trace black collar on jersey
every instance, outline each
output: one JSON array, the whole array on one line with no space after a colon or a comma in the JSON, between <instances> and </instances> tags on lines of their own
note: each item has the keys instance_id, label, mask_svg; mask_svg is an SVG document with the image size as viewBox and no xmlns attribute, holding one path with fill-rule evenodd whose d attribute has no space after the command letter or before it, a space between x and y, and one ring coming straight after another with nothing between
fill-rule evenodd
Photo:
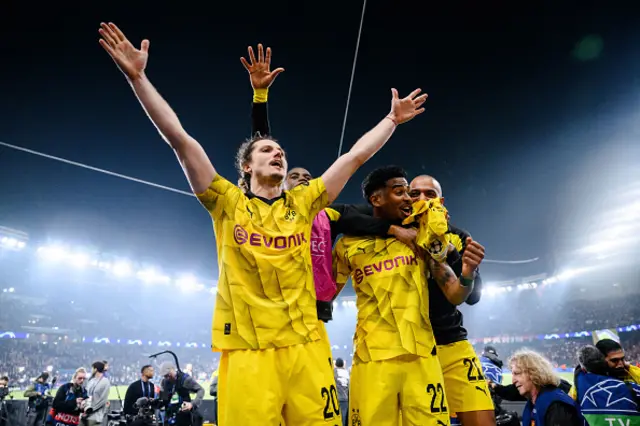
<instances>
[{"instance_id":1,"label":"black collar on jersey","mask_svg":"<svg viewBox=\"0 0 640 426\"><path fill-rule=\"evenodd\" d=\"M286 202L286 191L282 191L281 195L272 199L269 199L259 196L256 195L250 191L249 190L246 194L247 198L252 199L252 198L256 198L260 200L269 205L273 205L274 203L280 199L282 199Z\"/></svg>"}]
</instances>

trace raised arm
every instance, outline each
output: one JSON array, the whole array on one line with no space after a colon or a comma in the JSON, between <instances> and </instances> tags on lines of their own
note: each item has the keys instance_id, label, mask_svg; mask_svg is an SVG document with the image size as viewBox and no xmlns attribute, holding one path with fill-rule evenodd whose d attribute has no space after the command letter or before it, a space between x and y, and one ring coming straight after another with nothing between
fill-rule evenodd
<instances>
[{"instance_id":1,"label":"raised arm","mask_svg":"<svg viewBox=\"0 0 640 426\"><path fill-rule=\"evenodd\" d=\"M425 110L421 107L427 98L426 94L418 96L422 89L416 89L408 97L400 99L396 89L392 89L392 99L391 112L376 126L360 138L351 149L351 150L336 160L322 176L323 181L327 190L329 202L333 202L342 190L349 179L355 172L360 167L384 146L393 133L397 125L407 122Z\"/></svg>"},{"instance_id":2,"label":"raised arm","mask_svg":"<svg viewBox=\"0 0 640 426\"><path fill-rule=\"evenodd\" d=\"M249 74L253 92L252 117L252 137L257 135L266 136L270 135L270 129L267 104L269 88L279 74L284 72L284 68L278 68L272 71L270 70L271 58L272 53L271 48L267 47L266 51L266 55L262 44L258 44L258 56L257 61L252 47L248 46L248 51L249 61L243 57L239 59Z\"/></svg>"},{"instance_id":3,"label":"raised arm","mask_svg":"<svg viewBox=\"0 0 640 426\"><path fill-rule=\"evenodd\" d=\"M459 305L465 302L473 290L476 271L484 256L484 247L469 237L466 240L465 250L462 256L462 265L460 278L456 274L447 263L440 263L430 258L428 261L431 274L434 279L442 290L445 296L449 302L455 305Z\"/></svg>"},{"instance_id":4,"label":"raised arm","mask_svg":"<svg viewBox=\"0 0 640 426\"><path fill-rule=\"evenodd\" d=\"M198 194L205 191L216 175L215 169L201 145L184 130L176 114L153 86L146 76L145 71L148 58L149 40L143 40L140 49L136 49L115 24L111 23L107 24L102 23L99 32L102 37L99 42L111 57L127 79L143 108L158 131L163 138L175 152L194 193Z\"/></svg>"}]
</instances>

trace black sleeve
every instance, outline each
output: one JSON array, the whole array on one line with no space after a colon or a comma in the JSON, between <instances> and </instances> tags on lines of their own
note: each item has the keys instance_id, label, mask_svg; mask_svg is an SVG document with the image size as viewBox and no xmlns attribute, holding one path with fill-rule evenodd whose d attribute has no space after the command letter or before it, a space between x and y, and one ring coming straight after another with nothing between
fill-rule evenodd
<instances>
[{"instance_id":1,"label":"black sleeve","mask_svg":"<svg viewBox=\"0 0 640 426\"><path fill-rule=\"evenodd\" d=\"M462 270L462 255L466 247L466 239L471 236L468 232L449 224L450 232L458 235L462 243L462 249L460 253L460 258L453 264L447 259L449 264L456 275L456 276L460 277ZM467 305L472 305L476 304L480 301L481 297L483 281L478 269L474 282L474 289L468 297L466 301Z\"/></svg>"},{"instance_id":2,"label":"black sleeve","mask_svg":"<svg viewBox=\"0 0 640 426\"><path fill-rule=\"evenodd\" d=\"M472 305L476 304L480 301L482 292L483 281L479 271L477 271L476 276L474 282L474 287L471 293L467 298L466 302L468 305Z\"/></svg>"},{"instance_id":3,"label":"black sleeve","mask_svg":"<svg viewBox=\"0 0 640 426\"><path fill-rule=\"evenodd\" d=\"M266 136L270 135L270 128L268 116L268 109L266 101L265 103L252 103L252 116L251 114L252 121L252 137L259 133L262 136Z\"/></svg>"},{"instance_id":4,"label":"black sleeve","mask_svg":"<svg viewBox=\"0 0 640 426\"><path fill-rule=\"evenodd\" d=\"M332 235L334 239L337 235L342 234L356 236L373 236L388 237L389 227L393 224L386 220L374 217L360 211L358 207L352 205L334 204L328 208L335 210L340 216L336 218L328 215L331 221Z\"/></svg>"},{"instance_id":5,"label":"black sleeve","mask_svg":"<svg viewBox=\"0 0 640 426\"><path fill-rule=\"evenodd\" d=\"M511 401L526 401L526 398L520 395L520 394L514 384L503 386L505 385L496 384L494 391L495 394L504 400Z\"/></svg>"},{"instance_id":6,"label":"black sleeve","mask_svg":"<svg viewBox=\"0 0 640 426\"><path fill-rule=\"evenodd\" d=\"M580 426L581 424L577 411L575 407L562 402L557 401L550 404L545 415L545 426Z\"/></svg>"},{"instance_id":7,"label":"black sleeve","mask_svg":"<svg viewBox=\"0 0 640 426\"><path fill-rule=\"evenodd\" d=\"M134 382L129 385L126 392L123 404L123 413L132 415L136 413L133 406L137 399L136 390L138 390L140 386L133 386L139 382Z\"/></svg>"},{"instance_id":8,"label":"black sleeve","mask_svg":"<svg viewBox=\"0 0 640 426\"><path fill-rule=\"evenodd\" d=\"M57 391L52 404L52 408L57 412L63 413L72 414L77 410L77 403L75 398L69 401L66 401L66 394L69 388L68 386L61 386Z\"/></svg>"}]
</instances>

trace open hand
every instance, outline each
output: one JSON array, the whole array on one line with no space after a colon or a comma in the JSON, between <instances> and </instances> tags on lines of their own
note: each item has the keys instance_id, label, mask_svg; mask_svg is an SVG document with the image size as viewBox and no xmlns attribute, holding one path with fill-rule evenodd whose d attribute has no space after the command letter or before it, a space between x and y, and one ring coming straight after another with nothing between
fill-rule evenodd
<instances>
[{"instance_id":1,"label":"open hand","mask_svg":"<svg viewBox=\"0 0 640 426\"><path fill-rule=\"evenodd\" d=\"M107 24L101 22L99 32L102 38L99 41L100 45L104 48L128 79L133 80L143 75L144 71L146 67L148 58L149 40L143 40L140 49L136 49L115 24L111 23Z\"/></svg>"},{"instance_id":2,"label":"open hand","mask_svg":"<svg viewBox=\"0 0 640 426\"><path fill-rule=\"evenodd\" d=\"M466 246L462 258L462 276L466 278L469 277L473 277L476 270L481 263L484 258L485 254L485 249L482 245L475 241L469 236L466 240Z\"/></svg>"},{"instance_id":3,"label":"open hand","mask_svg":"<svg viewBox=\"0 0 640 426\"><path fill-rule=\"evenodd\" d=\"M400 99L396 88L392 88L392 100L391 111L388 116L397 124L401 124L409 121L419 114L423 113L425 109L421 107L429 95L425 94L418 96L421 92L421 89L417 89L410 93L407 97Z\"/></svg>"},{"instance_id":4,"label":"open hand","mask_svg":"<svg viewBox=\"0 0 640 426\"><path fill-rule=\"evenodd\" d=\"M265 56L263 46L262 44L258 44L258 56L257 61L252 46L248 47L249 62L242 56L240 60L246 70L249 72L251 84L254 89L265 89L269 88L279 74L285 71L284 68L278 68L270 72L271 56L271 48L267 47Z\"/></svg>"}]
</instances>

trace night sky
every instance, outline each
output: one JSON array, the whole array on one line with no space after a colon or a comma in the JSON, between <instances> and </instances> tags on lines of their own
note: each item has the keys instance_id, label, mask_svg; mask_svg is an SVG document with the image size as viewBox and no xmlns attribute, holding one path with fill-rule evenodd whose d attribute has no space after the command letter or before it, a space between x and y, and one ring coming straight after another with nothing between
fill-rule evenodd
<instances>
[{"instance_id":1,"label":"night sky","mask_svg":"<svg viewBox=\"0 0 640 426\"><path fill-rule=\"evenodd\" d=\"M513 2L433 2L368 0L345 140L345 149L389 112L391 86L403 95L419 86L429 94L425 114L400 127L387 146L353 177L338 201L362 203L359 187L364 176L375 167L393 163L405 167L410 176L427 172L441 181L452 220L486 246L488 259L542 258L541 262L516 269L486 268L496 279L516 274L551 272L558 251L575 243L591 198L629 180L627 161L637 155L637 129L628 126L637 121L640 74L640 13L623 1L616 7L589 1L543 1L524 8ZM362 5L360 1L288 2L119 2L122 6L94 2L64 5L7 1L0 6L0 140L183 190L189 188L176 159L145 116L121 73L97 42L100 21L114 21L136 46L144 38L151 40L148 76L178 114L184 126L205 148L218 172L231 180L237 179L233 164L235 149L250 133L251 86L239 59L249 46L261 42L274 49L272 65L286 67L269 92L272 132L288 152L290 166L303 166L319 176L336 158ZM0 225L25 230L33 240L53 240L96 247L136 259L152 261L167 271L191 271L204 278L216 277L215 248L210 218L195 199L0 147Z\"/></svg>"}]
</instances>

